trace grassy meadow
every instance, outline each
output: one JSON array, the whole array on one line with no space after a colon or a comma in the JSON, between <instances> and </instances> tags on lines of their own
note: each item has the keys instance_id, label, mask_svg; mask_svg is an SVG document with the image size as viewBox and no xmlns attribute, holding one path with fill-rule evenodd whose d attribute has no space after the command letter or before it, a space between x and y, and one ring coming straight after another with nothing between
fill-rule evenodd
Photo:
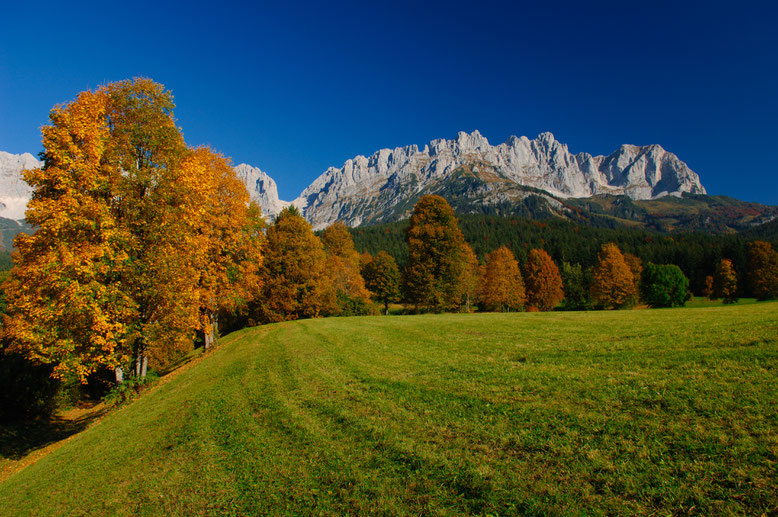
<instances>
[{"instance_id":1,"label":"grassy meadow","mask_svg":"<svg viewBox=\"0 0 778 517\"><path fill-rule=\"evenodd\" d=\"M246 329L224 337L213 353L130 404L111 413L46 456L0 483L0 513L6 515L529 515L775 514L778 504L778 302L669 310L401 316L306 320Z\"/></svg>"}]
</instances>

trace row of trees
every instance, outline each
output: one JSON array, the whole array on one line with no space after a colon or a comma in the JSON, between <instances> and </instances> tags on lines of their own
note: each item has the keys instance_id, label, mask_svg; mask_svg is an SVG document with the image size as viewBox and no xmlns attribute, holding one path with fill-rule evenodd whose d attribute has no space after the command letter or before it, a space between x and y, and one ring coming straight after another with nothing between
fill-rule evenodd
<instances>
[{"instance_id":1,"label":"row of trees","mask_svg":"<svg viewBox=\"0 0 778 517\"><path fill-rule=\"evenodd\" d=\"M595 228L561 219L533 220L510 216L478 215L459 215L459 225L465 239L482 261L489 252L501 246L509 247L520 264L526 263L531 249L544 249L562 269L564 263L580 264L584 271L595 266L603 244L614 243L624 252L640 257L644 263L676 264L689 280L690 288L697 297L704 294L706 278L714 276L721 259L729 259L739 279L739 297L754 297L749 280L749 244L756 240L768 241L774 248L778 247L778 240L765 231L764 235L754 232L739 234L681 233L660 233L636 228ZM374 253L384 249L393 256L402 268L408 261L408 252L405 236L408 220L351 229L357 249Z\"/></svg>"}]
</instances>

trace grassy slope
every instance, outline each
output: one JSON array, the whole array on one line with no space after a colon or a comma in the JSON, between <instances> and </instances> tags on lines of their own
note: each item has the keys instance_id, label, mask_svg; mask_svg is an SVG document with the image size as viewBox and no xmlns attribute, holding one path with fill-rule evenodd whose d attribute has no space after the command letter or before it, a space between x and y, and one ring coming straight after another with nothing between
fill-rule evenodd
<instances>
[{"instance_id":1,"label":"grassy slope","mask_svg":"<svg viewBox=\"0 0 778 517\"><path fill-rule=\"evenodd\" d=\"M0 485L2 514L116 514L120 515L285 513L306 514L386 513L391 514L634 514L690 512L755 514L778 510L778 381L778 303L765 303L739 307L586 313L441 315L310 320L249 329L227 336L213 355L131 405L121 409Z\"/></svg>"}]
</instances>

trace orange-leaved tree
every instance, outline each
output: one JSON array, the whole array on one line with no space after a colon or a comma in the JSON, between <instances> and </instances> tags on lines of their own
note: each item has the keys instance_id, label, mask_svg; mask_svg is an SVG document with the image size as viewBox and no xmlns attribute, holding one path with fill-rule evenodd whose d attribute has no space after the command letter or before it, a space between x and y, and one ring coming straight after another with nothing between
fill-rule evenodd
<instances>
[{"instance_id":1,"label":"orange-leaved tree","mask_svg":"<svg viewBox=\"0 0 778 517\"><path fill-rule=\"evenodd\" d=\"M199 148L191 151L182 165L185 172L183 181L188 182L191 190L199 195L198 203L192 205L193 211L189 216L199 229L196 235L200 242L195 251L200 261L198 268L200 272L199 283L200 323L206 350L213 345L218 328L218 314L222 310L233 314L241 310L259 295L259 267L261 263L261 249L263 221L257 205L249 206L249 197L244 184L236 175L228 160L207 148Z\"/></svg>"},{"instance_id":2,"label":"orange-leaved tree","mask_svg":"<svg viewBox=\"0 0 778 517\"><path fill-rule=\"evenodd\" d=\"M632 272L625 261L624 256L616 244L608 243L603 245L598 255L598 261L592 271L592 283L590 289L590 293L594 303L605 308L620 308L633 303L637 295L635 280Z\"/></svg>"},{"instance_id":3,"label":"orange-leaved tree","mask_svg":"<svg viewBox=\"0 0 778 517\"><path fill-rule=\"evenodd\" d=\"M714 277L714 294L716 298L721 298L725 304L732 304L738 302L737 285L737 275L731 260L722 258L717 267Z\"/></svg>"},{"instance_id":4,"label":"orange-leaved tree","mask_svg":"<svg viewBox=\"0 0 778 517\"><path fill-rule=\"evenodd\" d=\"M755 241L749 243L748 252L748 276L751 292L759 300L766 300L778 297L778 252L775 251L770 243L763 241Z\"/></svg>"},{"instance_id":5,"label":"orange-leaved tree","mask_svg":"<svg viewBox=\"0 0 778 517\"><path fill-rule=\"evenodd\" d=\"M490 311L503 311L519 310L523 307L526 300L524 284L518 264L513 254L507 247L503 246L487 255L479 284L479 300L484 309Z\"/></svg>"},{"instance_id":6,"label":"orange-leaved tree","mask_svg":"<svg viewBox=\"0 0 778 517\"><path fill-rule=\"evenodd\" d=\"M266 322L275 322L328 315L336 311L336 302L331 280L326 270L327 258L321 241L313 232L311 227L295 207L291 206L282 210L272 225L267 229L262 268L262 295L259 300L258 315L259 319Z\"/></svg>"},{"instance_id":7,"label":"orange-leaved tree","mask_svg":"<svg viewBox=\"0 0 778 517\"><path fill-rule=\"evenodd\" d=\"M440 196L426 195L421 198L415 206L406 231L406 239L409 255L404 277L404 285L407 298L417 309L421 307L434 310L448 310L456 308L460 305L463 291L462 278L465 265L463 250L464 239L453 211L447 201Z\"/></svg>"},{"instance_id":8,"label":"orange-leaved tree","mask_svg":"<svg viewBox=\"0 0 778 517\"><path fill-rule=\"evenodd\" d=\"M344 223L336 222L326 228L321 235L321 239L327 258L327 270L331 279L338 305L338 313L342 315L355 315L368 313L370 296L360 271L360 254L355 250L352 237Z\"/></svg>"},{"instance_id":9,"label":"orange-leaved tree","mask_svg":"<svg viewBox=\"0 0 778 517\"><path fill-rule=\"evenodd\" d=\"M563 284L560 273L555 263L545 250L533 248L530 252L524 268L524 277L527 299L527 304L541 311L549 311L556 307L564 298Z\"/></svg>"},{"instance_id":10,"label":"orange-leaved tree","mask_svg":"<svg viewBox=\"0 0 778 517\"><path fill-rule=\"evenodd\" d=\"M714 279L712 275L707 275L704 280L704 283L702 291L702 295L712 300L714 296Z\"/></svg>"},{"instance_id":11,"label":"orange-leaved tree","mask_svg":"<svg viewBox=\"0 0 778 517\"><path fill-rule=\"evenodd\" d=\"M54 365L54 374L59 377L72 375L82 380L100 368L118 369L130 360L131 350L128 346L128 335L137 310L136 302L121 283L130 259L124 246L127 236L117 222L111 200L121 177L120 169L105 159L111 136L107 116L109 100L105 89L94 92L83 92L71 103L55 107L50 114L51 123L43 128L44 164L41 168L24 171L24 178L34 191L26 213L26 220L38 230L32 235L19 234L15 243L18 253L5 291L9 304L5 327L11 348L23 353L35 361Z\"/></svg>"},{"instance_id":12,"label":"orange-leaved tree","mask_svg":"<svg viewBox=\"0 0 778 517\"><path fill-rule=\"evenodd\" d=\"M631 303L635 304L639 301L640 295L640 285L643 269L643 264L640 258L630 253L624 253L624 259L633 276L634 288L634 297Z\"/></svg>"}]
</instances>

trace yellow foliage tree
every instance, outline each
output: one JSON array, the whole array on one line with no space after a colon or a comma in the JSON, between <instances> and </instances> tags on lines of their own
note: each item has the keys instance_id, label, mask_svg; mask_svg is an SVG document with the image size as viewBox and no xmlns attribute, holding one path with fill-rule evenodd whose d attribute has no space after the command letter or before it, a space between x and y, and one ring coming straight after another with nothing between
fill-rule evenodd
<instances>
[{"instance_id":1,"label":"yellow foliage tree","mask_svg":"<svg viewBox=\"0 0 778 517\"><path fill-rule=\"evenodd\" d=\"M334 313L337 309L332 282L326 270L327 258L321 241L313 232L309 223L300 215L298 210L292 206L283 210L277 217L273 225L268 227L262 269L262 296L259 301L259 318L266 322L274 322L323 316Z\"/></svg>"},{"instance_id":2,"label":"yellow foliage tree","mask_svg":"<svg viewBox=\"0 0 778 517\"><path fill-rule=\"evenodd\" d=\"M596 304L605 308L621 308L632 303L637 296L634 277L621 252L617 245L613 243L608 243L603 245L598 255L598 261L592 272L592 281L590 292L593 300Z\"/></svg>"},{"instance_id":3,"label":"yellow foliage tree","mask_svg":"<svg viewBox=\"0 0 778 517\"><path fill-rule=\"evenodd\" d=\"M321 236L322 241L327 257L327 270L333 285L339 308L338 312L342 315L348 315L365 314L369 312L370 293L365 286L365 282L360 271L360 254L355 250L352 237L346 226L342 223L336 222L325 229Z\"/></svg>"},{"instance_id":4,"label":"yellow foliage tree","mask_svg":"<svg viewBox=\"0 0 778 517\"><path fill-rule=\"evenodd\" d=\"M515 259L513 254L508 248L503 246L487 255L485 264L482 271L479 288L479 300L486 311L502 311L521 310L526 300L524 283L519 268L518 263Z\"/></svg>"},{"instance_id":5,"label":"yellow foliage tree","mask_svg":"<svg viewBox=\"0 0 778 517\"><path fill-rule=\"evenodd\" d=\"M524 279L527 297L527 304L541 311L549 311L555 308L564 298L562 279L557 266L545 250L539 249L532 249L529 254L524 270Z\"/></svg>"},{"instance_id":6,"label":"yellow foliage tree","mask_svg":"<svg viewBox=\"0 0 778 517\"><path fill-rule=\"evenodd\" d=\"M52 109L49 125L43 127L44 163L42 168L24 171L24 178L34 190L26 215L27 221L38 229L33 235L19 234L15 243L18 252L6 289L9 304L5 327L12 349L22 352L35 361L53 364L55 376L75 375L82 380L101 367L115 369L129 361L131 352L126 345L137 307L134 300L121 284L129 258L122 244L127 237L117 223L111 204L111 197L120 178L119 169L105 160L111 130L106 117L109 101L105 90L81 93L74 102Z\"/></svg>"},{"instance_id":7,"label":"yellow foliage tree","mask_svg":"<svg viewBox=\"0 0 778 517\"><path fill-rule=\"evenodd\" d=\"M396 262L392 256L385 251L381 250L374 258L367 254L363 254L361 259L363 276L364 276L367 288L371 291L376 299L384 304L384 314L389 315L389 304L397 299L399 292L400 273Z\"/></svg>"},{"instance_id":8,"label":"yellow foliage tree","mask_svg":"<svg viewBox=\"0 0 778 517\"><path fill-rule=\"evenodd\" d=\"M737 285L737 274L730 259L722 259L718 265L714 277L714 295L718 298L722 298L725 304L732 304L738 302Z\"/></svg>"},{"instance_id":9,"label":"yellow foliage tree","mask_svg":"<svg viewBox=\"0 0 778 517\"><path fill-rule=\"evenodd\" d=\"M203 334L204 347L208 349L214 342L218 325L218 311L237 312L259 295L259 267L261 263L262 219L257 206L249 207L249 197L243 182L237 177L228 160L207 148L199 148L191 151L182 164L188 189L197 194L197 202L190 205L193 211L189 216L198 229L195 235L200 242L194 251L198 254L200 276L199 289L200 323Z\"/></svg>"},{"instance_id":10,"label":"yellow foliage tree","mask_svg":"<svg viewBox=\"0 0 778 517\"><path fill-rule=\"evenodd\" d=\"M477 297L479 282L481 274L481 267L477 257L471 246L464 242L462 251L464 263L461 281L462 287L464 308L465 312L470 312L471 308Z\"/></svg>"}]
</instances>

